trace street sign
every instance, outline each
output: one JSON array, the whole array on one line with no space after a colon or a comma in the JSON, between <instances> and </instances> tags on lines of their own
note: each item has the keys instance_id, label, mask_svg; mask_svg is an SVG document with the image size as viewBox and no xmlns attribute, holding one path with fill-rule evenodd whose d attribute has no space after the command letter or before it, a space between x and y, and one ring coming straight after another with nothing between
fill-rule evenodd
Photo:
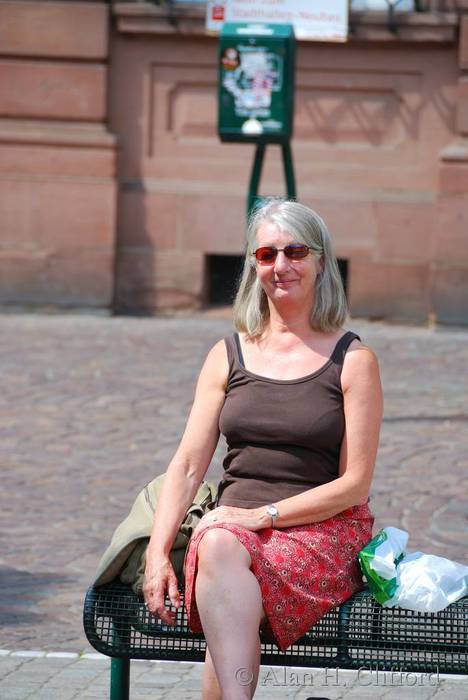
<instances>
[{"instance_id":1,"label":"street sign","mask_svg":"<svg viewBox=\"0 0 468 700\"><path fill-rule=\"evenodd\" d=\"M347 40L348 26L349 4L348 0L208 0L206 14L206 28L208 32L219 32L226 22L244 23L257 22L271 24L292 24L296 39L343 42Z\"/></svg>"}]
</instances>

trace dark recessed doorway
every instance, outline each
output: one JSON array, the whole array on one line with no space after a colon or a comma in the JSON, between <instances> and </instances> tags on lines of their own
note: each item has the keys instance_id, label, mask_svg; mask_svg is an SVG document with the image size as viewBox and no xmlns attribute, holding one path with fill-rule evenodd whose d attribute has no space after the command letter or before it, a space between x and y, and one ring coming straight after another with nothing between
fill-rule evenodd
<instances>
[{"instance_id":1,"label":"dark recessed doorway","mask_svg":"<svg viewBox=\"0 0 468 700\"><path fill-rule=\"evenodd\" d=\"M209 305L229 305L233 303L238 281L242 270L243 260L243 255L208 255L206 269L206 303Z\"/></svg>"}]
</instances>

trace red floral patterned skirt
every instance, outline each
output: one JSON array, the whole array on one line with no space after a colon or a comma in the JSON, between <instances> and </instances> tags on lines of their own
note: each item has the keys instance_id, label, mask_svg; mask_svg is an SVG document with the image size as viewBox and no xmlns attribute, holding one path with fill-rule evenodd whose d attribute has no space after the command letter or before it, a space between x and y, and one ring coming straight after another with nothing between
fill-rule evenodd
<instances>
[{"instance_id":1,"label":"red floral patterned skirt","mask_svg":"<svg viewBox=\"0 0 468 700\"><path fill-rule=\"evenodd\" d=\"M203 632L195 598L195 581L197 570L197 552L199 543L206 531L214 527L221 527L234 533L251 555L251 569L259 582L264 608L268 622L265 632L283 652L330 610L344 602L355 592L363 588L362 576L356 554L371 540L374 518L367 504L352 507L328 519L317 523L280 529L266 528L255 532L238 525L214 522L198 533L190 542L185 555L185 602L190 628L193 632Z\"/></svg>"}]
</instances>

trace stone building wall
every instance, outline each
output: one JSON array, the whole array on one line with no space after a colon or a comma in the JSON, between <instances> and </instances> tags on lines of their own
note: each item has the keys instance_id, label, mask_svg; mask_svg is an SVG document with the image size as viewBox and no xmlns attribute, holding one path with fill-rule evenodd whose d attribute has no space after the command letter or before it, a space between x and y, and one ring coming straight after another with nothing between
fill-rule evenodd
<instances>
[{"instance_id":1,"label":"stone building wall","mask_svg":"<svg viewBox=\"0 0 468 700\"><path fill-rule=\"evenodd\" d=\"M220 143L216 133L216 38L205 36L203 10L183 5L173 16L161 7L142 2L114 3L110 19L104 3L2 2L0 12L0 302L105 307L121 312L154 313L176 308L196 308L206 303L209 256L240 256L243 250L246 195L254 147ZM468 18L451 11L402 15L393 33L380 13L352 13L350 41L345 45L302 42L298 44L296 110L293 149L299 199L320 211L330 227L338 256L348 262L348 292L352 314L420 322L466 323L468 319ZM285 191L278 147L268 147L261 192L280 195ZM458 12L468 11L468 2L457 1Z\"/></svg>"},{"instance_id":2,"label":"stone building wall","mask_svg":"<svg viewBox=\"0 0 468 700\"><path fill-rule=\"evenodd\" d=\"M107 129L107 102L109 18L108 7L103 3L12 1L1 0L0 5L0 301L1 305L85 307L106 308L112 303L114 268L116 199L115 138Z\"/></svg>"},{"instance_id":3,"label":"stone building wall","mask_svg":"<svg viewBox=\"0 0 468 700\"><path fill-rule=\"evenodd\" d=\"M320 211L330 227L338 256L348 262L348 290L352 314L424 322L430 319L459 323L468 320L467 277L466 183L460 180L460 148L449 163L447 153L464 127L464 79L460 77L456 15L416 15L400 19L397 34L390 33L382 15L353 16L351 40L344 46L300 41L298 48L295 128L293 146L299 199ZM115 5L110 101L112 128L123 141L119 169L119 206L117 246L117 303L120 308L153 310L204 303L207 255L239 255L243 249L245 200L254 147L220 143L216 134L216 40L203 34L203 22L195 11L187 12L174 28L160 12L132 4ZM262 193L282 194L284 187L279 148L268 147Z\"/></svg>"}]
</instances>

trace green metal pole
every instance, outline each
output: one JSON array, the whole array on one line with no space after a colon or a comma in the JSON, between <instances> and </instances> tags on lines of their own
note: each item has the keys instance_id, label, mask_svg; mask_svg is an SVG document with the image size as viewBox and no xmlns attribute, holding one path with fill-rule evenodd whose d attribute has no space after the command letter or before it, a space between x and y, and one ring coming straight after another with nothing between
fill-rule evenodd
<instances>
[{"instance_id":1,"label":"green metal pole","mask_svg":"<svg viewBox=\"0 0 468 700\"><path fill-rule=\"evenodd\" d=\"M252 168L247 201L247 218L249 215L253 208L256 196L257 196L265 151L265 144L257 142L253 166Z\"/></svg>"},{"instance_id":2,"label":"green metal pole","mask_svg":"<svg viewBox=\"0 0 468 700\"><path fill-rule=\"evenodd\" d=\"M296 196L296 191L294 170L293 165L292 152L289 140L288 142L282 144L282 150L284 171L286 183L287 195L288 199L294 199Z\"/></svg>"},{"instance_id":3,"label":"green metal pole","mask_svg":"<svg viewBox=\"0 0 468 700\"><path fill-rule=\"evenodd\" d=\"M112 658L111 663L111 673L110 696L110 700L129 700L130 674L130 659L116 658Z\"/></svg>"},{"instance_id":4,"label":"green metal pole","mask_svg":"<svg viewBox=\"0 0 468 700\"><path fill-rule=\"evenodd\" d=\"M112 658L111 665L110 694L110 700L129 700L130 676L130 659L126 658ZM112 619L112 639L114 647L119 647L123 650L128 650L130 646L130 626L128 617L120 611Z\"/></svg>"}]
</instances>

